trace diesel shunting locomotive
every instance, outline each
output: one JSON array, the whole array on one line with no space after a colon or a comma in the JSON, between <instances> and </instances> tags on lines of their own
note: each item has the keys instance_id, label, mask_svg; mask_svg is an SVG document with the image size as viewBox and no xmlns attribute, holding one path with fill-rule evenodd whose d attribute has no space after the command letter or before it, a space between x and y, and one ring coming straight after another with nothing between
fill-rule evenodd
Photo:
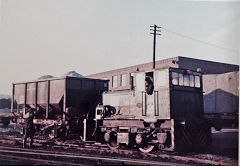
<instances>
[{"instance_id":1,"label":"diesel shunting locomotive","mask_svg":"<svg viewBox=\"0 0 240 166\"><path fill-rule=\"evenodd\" d=\"M12 112L15 116L16 123L23 124L25 119L28 115L29 108L37 109L34 121L39 135L49 136L48 137L57 141L64 141L68 139L76 138L85 141L93 141L103 143L114 149L124 146L136 148L143 152L150 152L156 147L162 150L174 150L199 149L208 145L211 141L211 132L209 124L204 118L202 82L202 76L200 72L176 68L167 68L163 69L154 69L143 72L137 71L131 75L131 89L127 90L111 91L108 90L108 80L67 77L33 81L34 82L13 83L13 93Z\"/></svg>"}]
</instances>

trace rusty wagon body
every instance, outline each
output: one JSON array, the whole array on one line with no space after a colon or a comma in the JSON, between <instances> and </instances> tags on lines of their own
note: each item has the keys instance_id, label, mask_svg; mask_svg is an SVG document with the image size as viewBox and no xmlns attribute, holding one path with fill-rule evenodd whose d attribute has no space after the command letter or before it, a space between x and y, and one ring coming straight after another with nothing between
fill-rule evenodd
<instances>
[{"instance_id":1,"label":"rusty wagon body","mask_svg":"<svg viewBox=\"0 0 240 166\"><path fill-rule=\"evenodd\" d=\"M108 90L108 81L104 80L83 78L71 77L65 76L67 77L49 79L39 80L27 82L13 83L13 89L12 93L13 99L11 111L16 117L16 122L20 124L24 124L24 119L28 118L29 114L29 109L33 107L36 111L35 114L34 123L38 128L39 132L43 132L54 138L55 137L63 137L60 139L65 139L64 137L70 133L79 136L83 136L83 119L93 119L95 108L97 104L101 101L101 92Z\"/></svg>"}]
</instances>

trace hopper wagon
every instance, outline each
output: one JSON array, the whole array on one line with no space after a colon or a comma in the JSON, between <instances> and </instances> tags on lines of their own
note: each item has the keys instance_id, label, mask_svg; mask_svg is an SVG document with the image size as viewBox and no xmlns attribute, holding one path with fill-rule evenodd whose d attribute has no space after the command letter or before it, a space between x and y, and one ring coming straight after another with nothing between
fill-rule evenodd
<instances>
[{"instance_id":1,"label":"hopper wagon","mask_svg":"<svg viewBox=\"0 0 240 166\"><path fill-rule=\"evenodd\" d=\"M72 137L92 140L95 136L92 136L94 128L93 117L95 114L95 108L100 101L101 103L101 93L108 90L108 81L106 80L71 77L65 76L67 77L49 79L39 80L27 82L13 83L12 95L13 99L11 111L16 117L14 121L19 124L24 124L24 119L29 116L29 109L35 109L35 116L33 121L37 129L37 133L39 133L61 141ZM85 118L85 127L87 126L89 132L84 135L84 120Z\"/></svg>"}]
</instances>

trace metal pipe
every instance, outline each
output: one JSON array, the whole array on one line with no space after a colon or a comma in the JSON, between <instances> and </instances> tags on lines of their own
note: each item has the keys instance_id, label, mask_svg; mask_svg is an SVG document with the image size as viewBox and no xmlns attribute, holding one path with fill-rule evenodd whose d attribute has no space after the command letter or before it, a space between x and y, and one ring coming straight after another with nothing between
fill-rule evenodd
<instances>
[{"instance_id":1,"label":"metal pipe","mask_svg":"<svg viewBox=\"0 0 240 166\"><path fill-rule=\"evenodd\" d=\"M62 117L65 122L65 118L66 106L67 102L66 104L67 95L66 97L67 93L67 76L65 79L65 84L64 93L63 106L63 116Z\"/></svg>"},{"instance_id":2,"label":"metal pipe","mask_svg":"<svg viewBox=\"0 0 240 166\"><path fill-rule=\"evenodd\" d=\"M35 109L37 109L37 104L38 90L38 82L36 82L35 87L36 88L35 91Z\"/></svg>"},{"instance_id":3,"label":"metal pipe","mask_svg":"<svg viewBox=\"0 0 240 166\"><path fill-rule=\"evenodd\" d=\"M11 113L14 113L14 93L15 85L13 83L12 90L12 95L11 108Z\"/></svg>"},{"instance_id":4,"label":"metal pipe","mask_svg":"<svg viewBox=\"0 0 240 166\"><path fill-rule=\"evenodd\" d=\"M48 80L47 85L47 100L46 113L46 119L48 119L49 112L49 108L50 96L50 80Z\"/></svg>"},{"instance_id":5,"label":"metal pipe","mask_svg":"<svg viewBox=\"0 0 240 166\"><path fill-rule=\"evenodd\" d=\"M25 83L25 88L24 101L24 117L26 113L26 109L27 95L27 83Z\"/></svg>"}]
</instances>

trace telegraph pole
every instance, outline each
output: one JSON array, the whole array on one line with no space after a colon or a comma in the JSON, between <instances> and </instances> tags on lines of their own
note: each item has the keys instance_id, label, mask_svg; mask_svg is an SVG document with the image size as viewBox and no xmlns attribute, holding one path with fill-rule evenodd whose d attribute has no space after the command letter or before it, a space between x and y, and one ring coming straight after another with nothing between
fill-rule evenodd
<instances>
[{"instance_id":1,"label":"telegraph pole","mask_svg":"<svg viewBox=\"0 0 240 166\"><path fill-rule=\"evenodd\" d=\"M153 42L153 69L155 69L155 59L156 45L156 35L160 35L162 34L156 32L161 32L161 31L157 29L162 27L158 27L158 26L154 24L154 26L150 26L150 29L151 33L149 33L154 35ZM154 29L151 29L152 28Z\"/></svg>"}]
</instances>

